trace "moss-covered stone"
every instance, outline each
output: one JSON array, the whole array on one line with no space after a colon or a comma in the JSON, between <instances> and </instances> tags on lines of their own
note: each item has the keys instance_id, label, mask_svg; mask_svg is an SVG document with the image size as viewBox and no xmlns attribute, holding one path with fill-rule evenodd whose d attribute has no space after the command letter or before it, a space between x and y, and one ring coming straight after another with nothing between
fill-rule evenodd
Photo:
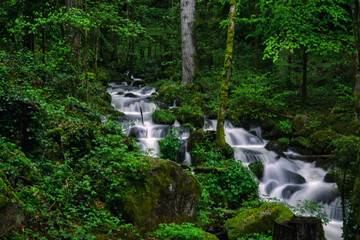
<instances>
[{"instance_id":1,"label":"moss-covered stone","mask_svg":"<svg viewBox=\"0 0 360 240\"><path fill-rule=\"evenodd\" d=\"M291 125L292 127L292 131L295 133L300 133L304 132L305 129L308 128L309 122L309 116L305 115L297 115L293 120Z\"/></svg>"},{"instance_id":2,"label":"moss-covered stone","mask_svg":"<svg viewBox=\"0 0 360 240\"><path fill-rule=\"evenodd\" d=\"M9 203L9 199L6 197L2 195L0 195L0 209L4 207Z\"/></svg>"},{"instance_id":3,"label":"moss-covered stone","mask_svg":"<svg viewBox=\"0 0 360 240\"><path fill-rule=\"evenodd\" d=\"M276 140L273 140L268 143L267 143L265 147L268 151L272 151L278 154L279 156L284 157L285 157L285 154L283 152L287 150L288 147L287 144L284 143Z\"/></svg>"},{"instance_id":4,"label":"moss-covered stone","mask_svg":"<svg viewBox=\"0 0 360 240\"><path fill-rule=\"evenodd\" d=\"M322 130L314 133L311 137L312 148L311 148L315 154L330 154L333 149L334 149L331 143L336 137L336 135L333 131L329 130Z\"/></svg>"},{"instance_id":5,"label":"moss-covered stone","mask_svg":"<svg viewBox=\"0 0 360 240\"><path fill-rule=\"evenodd\" d=\"M178 88L174 85L162 85L158 91L159 95L158 96L160 100L164 103L164 107L168 108L168 107L172 105L179 95L179 93Z\"/></svg>"},{"instance_id":6,"label":"moss-covered stone","mask_svg":"<svg viewBox=\"0 0 360 240\"><path fill-rule=\"evenodd\" d=\"M228 232L228 236L230 240L241 238L247 234L256 233L267 233L267 231L272 229L274 222L283 223L289 221L294 215L288 208L283 205L271 203L265 203L257 208L252 209L244 211L240 213L235 217L227 220L224 226Z\"/></svg>"},{"instance_id":7,"label":"moss-covered stone","mask_svg":"<svg viewBox=\"0 0 360 240\"><path fill-rule=\"evenodd\" d=\"M173 115L171 111L162 109L157 109L159 110L155 110L152 115L152 120L153 118L154 123L161 124L171 125L173 124L175 120L175 116Z\"/></svg>"},{"instance_id":8,"label":"moss-covered stone","mask_svg":"<svg viewBox=\"0 0 360 240\"><path fill-rule=\"evenodd\" d=\"M311 141L307 138L302 136L298 136L290 140L290 146L295 148L297 152L307 155L311 155L312 153L311 147L312 147Z\"/></svg>"},{"instance_id":9,"label":"moss-covered stone","mask_svg":"<svg viewBox=\"0 0 360 240\"><path fill-rule=\"evenodd\" d=\"M260 161L255 161L257 162L253 162L249 164L249 168L259 180L261 180L263 176L264 166L262 162Z\"/></svg>"},{"instance_id":10,"label":"moss-covered stone","mask_svg":"<svg viewBox=\"0 0 360 240\"><path fill-rule=\"evenodd\" d=\"M181 124L190 123L195 127L197 128L201 128L203 126L204 122L204 113L203 113L201 108L197 106L184 105L179 108L176 113L176 118Z\"/></svg>"},{"instance_id":11,"label":"moss-covered stone","mask_svg":"<svg viewBox=\"0 0 360 240\"><path fill-rule=\"evenodd\" d=\"M176 223L191 222L196 215L197 205L201 192L200 184L195 177L185 171L174 162L161 159L149 159L150 169L144 181L136 181L123 192L123 201L116 204L117 208L127 220L135 224L142 230L150 230L158 226L159 223L168 223L172 222Z\"/></svg>"},{"instance_id":12,"label":"moss-covered stone","mask_svg":"<svg viewBox=\"0 0 360 240\"><path fill-rule=\"evenodd\" d=\"M218 240L218 238L214 235L210 233L206 232L203 234L205 235L203 239L204 240Z\"/></svg>"}]
</instances>

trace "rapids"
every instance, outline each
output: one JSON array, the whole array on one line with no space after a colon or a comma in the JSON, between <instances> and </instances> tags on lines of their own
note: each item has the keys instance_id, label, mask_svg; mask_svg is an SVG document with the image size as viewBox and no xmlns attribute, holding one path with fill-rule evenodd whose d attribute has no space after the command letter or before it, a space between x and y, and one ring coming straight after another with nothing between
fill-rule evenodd
<instances>
[{"instance_id":1,"label":"rapids","mask_svg":"<svg viewBox=\"0 0 360 240\"><path fill-rule=\"evenodd\" d=\"M261 130L258 126L250 129L255 135L242 128L237 128L228 122L225 127L226 140L228 144L234 148L234 156L235 160L240 161L245 165L255 161L261 161L264 165L264 175L262 179L258 179L260 183L259 188L259 193L263 196L275 197L292 205L296 205L299 200L310 200L316 203L323 205L327 214L330 219L330 223L324 226L326 238L330 240L336 240L341 239L342 218L341 203L335 184L324 182L325 170L320 168L315 167L315 163L309 163L299 160L280 157L275 153L264 149L267 141L261 138ZM134 79L129 86L126 82L122 83L110 83L108 90L112 97L112 106L126 115L124 122L124 130L128 134L137 137L140 149L153 156L159 153L160 150L158 140L163 139L167 134L171 127L181 128L182 130L180 135L183 145L184 156L183 163L191 164L191 158L190 154L187 150L187 139L190 134L189 130L183 127L176 121L172 126L155 124L152 120L151 114L158 107L152 100L152 96L157 94L155 88L147 86L141 86L141 79ZM216 130L216 120L205 119L203 130ZM284 154L296 156L296 153L289 151ZM171 108L177 108L176 101ZM141 117L142 110L143 120Z\"/></svg>"}]
</instances>

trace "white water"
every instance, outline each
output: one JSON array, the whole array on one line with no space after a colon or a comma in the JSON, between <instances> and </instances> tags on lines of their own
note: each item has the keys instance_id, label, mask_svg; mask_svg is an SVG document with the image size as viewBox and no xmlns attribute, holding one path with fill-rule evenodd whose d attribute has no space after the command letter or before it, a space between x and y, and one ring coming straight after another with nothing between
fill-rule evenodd
<instances>
[{"instance_id":1,"label":"white water","mask_svg":"<svg viewBox=\"0 0 360 240\"><path fill-rule=\"evenodd\" d=\"M279 156L275 153L265 149L266 141L261 138L261 128L254 126L249 130L257 135L253 135L243 128L236 128L230 123L226 123L225 129L226 139L227 143L234 148L234 158L238 161L242 161L245 166L252 162L259 161L263 162L264 166L264 175L260 181L259 190L260 194L275 197L295 206L299 200L310 200L316 203L324 205L327 215L331 220L329 224L324 226L326 238L330 240L337 240L341 239L342 227L342 215L340 199L337 194L337 190L335 185L323 181L326 171L320 168L315 167L315 163L309 163L298 160L292 160ZM136 136L140 148L144 151L152 150L150 155L155 156L160 152L158 141L166 136L171 127L181 128L182 132L179 136L183 143L183 149L184 155L183 164L191 164L191 157L189 152L187 152L187 139L190 133L186 128L181 127L177 120L172 126L154 124L151 118L152 113L158 107L151 100L152 95L157 93L155 89L147 86L141 87L141 79L134 79L130 86L125 83L117 84L112 82L108 90L112 97L112 106L118 110L126 114L126 132ZM205 119L203 130L216 130L216 120ZM299 154L289 151L284 154L298 155ZM143 121L142 123L140 109L142 109L143 115ZM176 102L170 108L177 107Z\"/></svg>"}]
</instances>

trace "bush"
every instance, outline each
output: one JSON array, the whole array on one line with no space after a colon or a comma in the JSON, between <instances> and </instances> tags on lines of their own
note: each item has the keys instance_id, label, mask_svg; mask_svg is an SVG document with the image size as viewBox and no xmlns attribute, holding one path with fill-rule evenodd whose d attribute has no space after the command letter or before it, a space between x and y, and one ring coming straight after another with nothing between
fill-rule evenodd
<instances>
[{"instance_id":1,"label":"bush","mask_svg":"<svg viewBox=\"0 0 360 240\"><path fill-rule=\"evenodd\" d=\"M212 174L199 174L198 178L202 185L206 190L209 193L210 197L214 202L216 204L231 208L236 208L240 207L243 202L254 199L258 198L258 183L254 179L254 175L246 167L239 163L233 160L229 160L219 161L219 159L213 159L206 162L205 166L213 168L218 168L220 172Z\"/></svg>"},{"instance_id":2,"label":"bush","mask_svg":"<svg viewBox=\"0 0 360 240\"><path fill-rule=\"evenodd\" d=\"M174 223L169 223L171 224L160 224L159 227L161 228L148 235L158 238L156 239L177 240L201 240L205 238L206 234L204 230L195 227L194 224L188 223L184 223L180 225L178 225Z\"/></svg>"},{"instance_id":3,"label":"bush","mask_svg":"<svg viewBox=\"0 0 360 240\"><path fill-rule=\"evenodd\" d=\"M168 110L160 109L158 109L154 111L152 115L152 120L153 118L154 123L160 124L171 125L173 124L175 120L175 116Z\"/></svg>"},{"instance_id":4,"label":"bush","mask_svg":"<svg viewBox=\"0 0 360 240\"><path fill-rule=\"evenodd\" d=\"M161 140L159 140L160 150L160 155L163 159L164 158L174 161L176 160L176 156L181 147L181 143L179 137L176 136L177 134L178 129L175 128L170 130L165 138Z\"/></svg>"}]
</instances>

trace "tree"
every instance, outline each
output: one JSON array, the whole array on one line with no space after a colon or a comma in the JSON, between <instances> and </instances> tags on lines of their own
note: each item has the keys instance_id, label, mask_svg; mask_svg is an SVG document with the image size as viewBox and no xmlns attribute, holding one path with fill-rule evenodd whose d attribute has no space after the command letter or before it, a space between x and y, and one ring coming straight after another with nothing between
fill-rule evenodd
<instances>
[{"instance_id":1,"label":"tree","mask_svg":"<svg viewBox=\"0 0 360 240\"><path fill-rule=\"evenodd\" d=\"M192 84L195 73L195 64L196 50L194 38L194 32L195 10L196 0L180 0L181 7L181 24L182 46L182 81L183 85Z\"/></svg>"},{"instance_id":2,"label":"tree","mask_svg":"<svg viewBox=\"0 0 360 240\"><path fill-rule=\"evenodd\" d=\"M307 65L309 58L309 53L313 52L322 53L334 51L338 52L342 51L338 39L344 37L344 32L348 30L347 25L350 19L346 11L342 6L342 0L329 0L325 1L317 0L310 0L306 1L302 0L289 1L285 0L273 1L260 0L260 8L262 13L261 22L259 28L265 39L265 57L272 58L275 62L284 52L294 54L296 49L301 49L302 75L301 101L303 106L307 103ZM349 39L349 34L345 38Z\"/></svg>"},{"instance_id":3,"label":"tree","mask_svg":"<svg viewBox=\"0 0 360 240\"><path fill-rule=\"evenodd\" d=\"M231 75L232 61L233 56L234 36L235 27L236 7L236 0L230 0L229 20L228 27L227 36L226 51L224 63L224 68L222 74L222 79L220 97L220 103L217 120L217 125L216 142L219 147L225 148L226 144L225 137L225 131L224 127L225 121L226 110L228 102L228 96L229 88L228 86Z\"/></svg>"}]
</instances>

